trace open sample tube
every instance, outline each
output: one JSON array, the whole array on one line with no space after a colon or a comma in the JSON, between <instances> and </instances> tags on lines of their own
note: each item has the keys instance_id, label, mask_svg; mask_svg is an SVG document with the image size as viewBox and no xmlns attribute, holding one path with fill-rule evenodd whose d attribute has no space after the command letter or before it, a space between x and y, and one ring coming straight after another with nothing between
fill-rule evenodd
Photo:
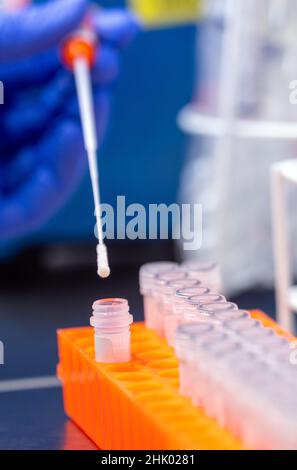
<instances>
[{"instance_id":1,"label":"open sample tube","mask_svg":"<svg viewBox=\"0 0 297 470\"><path fill-rule=\"evenodd\" d=\"M95 349L95 356L97 362L111 363L128 362L130 359L130 325L133 321L133 317L129 312L129 306L126 299L116 298L100 299L93 303L93 315L90 320L90 324L94 327Z\"/></svg>"}]
</instances>

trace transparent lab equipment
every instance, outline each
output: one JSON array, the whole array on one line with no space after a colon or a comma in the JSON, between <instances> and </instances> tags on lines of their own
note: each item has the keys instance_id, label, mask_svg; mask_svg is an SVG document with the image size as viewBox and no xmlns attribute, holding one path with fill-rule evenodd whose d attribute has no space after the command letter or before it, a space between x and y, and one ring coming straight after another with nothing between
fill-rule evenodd
<instances>
[{"instance_id":1,"label":"transparent lab equipment","mask_svg":"<svg viewBox=\"0 0 297 470\"><path fill-rule=\"evenodd\" d=\"M218 325L207 323L191 323L180 325L177 329L175 341L175 349L180 365L180 392L191 398L194 405L201 407L210 416L217 420L222 426L227 428L245 444L247 448L268 450L285 449L296 449L297 443L297 378L291 376L285 358L275 367L269 360L269 352L261 349L249 350L249 344L243 336L246 331L257 331L257 328L264 328L255 324L251 325L250 318L245 318L240 322L240 328L226 328L224 324ZM263 336L270 336L271 330L267 327L267 333Z\"/></svg>"},{"instance_id":2,"label":"transparent lab equipment","mask_svg":"<svg viewBox=\"0 0 297 470\"><path fill-rule=\"evenodd\" d=\"M179 360L179 370L180 392L186 396L191 396L195 387L195 384L193 374L193 363L191 355L195 341L198 337L206 338L209 334L214 332L214 325L198 323L196 324L186 324L180 325L176 332L174 345L176 354Z\"/></svg>"},{"instance_id":3,"label":"transparent lab equipment","mask_svg":"<svg viewBox=\"0 0 297 470\"><path fill-rule=\"evenodd\" d=\"M187 273L183 269L179 268L172 271L161 273L157 275L154 279L152 287L152 296L154 305L154 309L150 312L147 324L148 327L156 331L159 336L163 337L164 335L165 323L164 325L168 305L164 303L164 291L166 291L167 286L168 282L173 281L187 281Z\"/></svg>"},{"instance_id":4,"label":"transparent lab equipment","mask_svg":"<svg viewBox=\"0 0 297 470\"><path fill-rule=\"evenodd\" d=\"M213 303L226 303L226 299L223 295L215 293L214 294L211 290L210 292L205 294L199 295L198 294L192 295L187 299L187 302L197 306L200 306L204 304Z\"/></svg>"},{"instance_id":5,"label":"transparent lab equipment","mask_svg":"<svg viewBox=\"0 0 297 470\"><path fill-rule=\"evenodd\" d=\"M271 194L273 229L274 253L274 262L275 284L277 312L277 321L284 328L294 334L295 327L294 320L294 316L297 312L297 287L294 283L294 251L296 244L294 237L295 233L290 233L291 228L290 223L291 212L295 206L297 183L297 159L284 160L271 166Z\"/></svg>"},{"instance_id":6,"label":"transparent lab equipment","mask_svg":"<svg viewBox=\"0 0 297 470\"><path fill-rule=\"evenodd\" d=\"M191 289L199 287L201 285L200 281L186 277L185 279L173 280L167 282L163 287L161 294L163 321L164 335L168 341L170 334L170 328L174 328L173 324L174 320L175 311L174 310L174 301L176 292L179 290Z\"/></svg>"},{"instance_id":7,"label":"transparent lab equipment","mask_svg":"<svg viewBox=\"0 0 297 470\"><path fill-rule=\"evenodd\" d=\"M210 289L216 292L220 292L222 288L222 284L221 275L220 269L217 263L213 262L205 262L185 261L182 265L183 268L185 268L190 278L198 279L204 285Z\"/></svg>"},{"instance_id":8,"label":"transparent lab equipment","mask_svg":"<svg viewBox=\"0 0 297 470\"><path fill-rule=\"evenodd\" d=\"M233 312L238 310L238 306L234 303L225 301L226 299L214 302L207 299L197 306L198 311L197 315L201 320L206 321L216 322L217 321L214 317L215 312ZM237 315L231 317L234 318L238 318Z\"/></svg>"},{"instance_id":9,"label":"transparent lab equipment","mask_svg":"<svg viewBox=\"0 0 297 470\"><path fill-rule=\"evenodd\" d=\"M96 361L107 363L122 363L130 361L130 325L133 321L133 317L129 312L129 306L126 299L116 298L99 299L93 303L93 314L90 320L90 324L94 327L95 351Z\"/></svg>"},{"instance_id":10,"label":"transparent lab equipment","mask_svg":"<svg viewBox=\"0 0 297 470\"><path fill-rule=\"evenodd\" d=\"M167 341L169 345L173 346L176 329L178 325L184 321L184 311L186 306L187 300L191 295L197 295L202 296L207 295L211 293L210 289L202 285L198 285L179 289L177 289L172 299L173 309L172 315L166 317L165 322L165 336ZM192 307L195 308L195 306Z\"/></svg>"},{"instance_id":11,"label":"transparent lab equipment","mask_svg":"<svg viewBox=\"0 0 297 470\"><path fill-rule=\"evenodd\" d=\"M141 266L139 273L139 280L140 292L143 298L144 310L144 314L145 322L148 328L152 327L151 326L150 316L154 317L156 308L152 292L153 292L153 283L157 275L164 272L168 272L174 270L178 268L178 264L174 262L165 261L163 262L155 262L147 263Z\"/></svg>"},{"instance_id":12,"label":"transparent lab equipment","mask_svg":"<svg viewBox=\"0 0 297 470\"><path fill-rule=\"evenodd\" d=\"M224 310L217 309L213 311L212 316L214 322L221 324L229 320L233 320L236 318L242 319L243 318L250 318L250 313L247 311L238 309L234 309Z\"/></svg>"},{"instance_id":13,"label":"transparent lab equipment","mask_svg":"<svg viewBox=\"0 0 297 470\"><path fill-rule=\"evenodd\" d=\"M184 259L215 260L221 265L224 283L224 292L229 294L256 285L273 285L273 266L269 185L269 168L275 162L296 156L297 122L297 107L289 103L289 83L297 77L296 51L297 47L297 4L295 0L203 0L204 12L197 44L197 78L192 102L181 111L178 118L181 128L190 135L190 146L188 162L183 172L180 196L181 202L201 203L203 208L203 243L199 252L184 252ZM297 234L297 219L294 215L295 207L291 207L290 228L295 238ZM292 251L292 262L295 274L297 265L297 244Z\"/></svg>"}]
</instances>

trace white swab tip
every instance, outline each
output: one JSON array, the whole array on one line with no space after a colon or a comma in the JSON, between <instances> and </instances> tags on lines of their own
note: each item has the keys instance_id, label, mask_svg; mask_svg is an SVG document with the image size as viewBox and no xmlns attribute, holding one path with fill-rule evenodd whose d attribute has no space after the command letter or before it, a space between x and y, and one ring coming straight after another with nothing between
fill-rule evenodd
<instances>
[{"instance_id":1,"label":"white swab tip","mask_svg":"<svg viewBox=\"0 0 297 470\"><path fill-rule=\"evenodd\" d=\"M110 268L107 266L99 266L97 271L99 276L104 279L105 278L109 277L110 273Z\"/></svg>"},{"instance_id":2,"label":"white swab tip","mask_svg":"<svg viewBox=\"0 0 297 470\"><path fill-rule=\"evenodd\" d=\"M98 244L97 247L97 263L98 271L97 269L98 274L101 278L105 278L109 277L110 273L110 270L108 261L107 250L105 245L103 244Z\"/></svg>"}]
</instances>

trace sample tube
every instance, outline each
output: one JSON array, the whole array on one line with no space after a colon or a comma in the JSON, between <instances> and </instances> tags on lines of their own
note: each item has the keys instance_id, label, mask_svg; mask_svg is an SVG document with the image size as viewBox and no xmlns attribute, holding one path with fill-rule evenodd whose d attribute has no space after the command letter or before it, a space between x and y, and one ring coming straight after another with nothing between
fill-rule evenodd
<instances>
[{"instance_id":1,"label":"sample tube","mask_svg":"<svg viewBox=\"0 0 297 470\"><path fill-rule=\"evenodd\" d=\"M278 362L278 367L282 368L282 361L284 364L288 364L290 359L290 352L289 343L288 339L273 332L273 334L269 334L257 335L258 337L253 339L260 351L266 358L269 363L277 364L277 357L281 358L280 357L280 353L282 350L282 357L279 364ZM295 367L295 374L297 375L296 365ZM260 328L264 330L264 327ZM270 329L268 329L270 333Z\"/></svg>"},{"instance_id":2,"label":"sample tube","mask_svg":"<svg viewBox=\"0 0 297 470\"><path fill-rule=\"evenodd\" d=\"M163 301L164 297L163 295L167 285L171 281L184 281L187 279L187 275L184 271L180 269L176 269L176 270L159 274L154 278L152 286L152 296L154 300L155 309L150 313L147 323L147 327L152 329L156 331L159 336L164 337L164 321L166 314L166 307Z\"/></svg>"},{"instance_id":3,"label":"sample tube","mask_svg":"<svg viewBox=\"0 0 297 470\"><path fill-rule=\"evenodd\" d=\"M222 310L218 309L214 311L213 312L212 317L214 321L219 323L221 324L225 322L226 321L237 319L237 318L242 319L247 318L251 318L250 314L248 311L236 309L228 310Z\"/></svg>"},{"instance_id":4,"label":"sample tube","mask_svg":"<svg viewBox=\"0 0 297 470\"><path fill-rule=\"evenodd\" d=\"M217 418L222 427L224 427L232 431L234 435L238 437L242 436L242 429L243 419L242 417L246 415L246 407L238 379L238 371L243 368L249 367L255 359L255 355L249 351L245 350L241 343L241 351L235 351L234 354L229 354L222 358L220 365L222 370L220 383L218 385L218 389L221 394L223 406Z\"/></svg>"},{"instance_id":5,"label":"sample tube","mask_svg":"<svg viewBox=\"0 0 297 470\"><path fill-rule=\"evenodd\" d=\"M216 302L206 302L201 304L201 308L206 311L210 313L220 312L225 311L231 311L238 310L238 306L234 303L225 301L218 301Z\"/></svg>"},{"instance_id":6,"label":"sample tube","mask_svg":"<svg viewBox=\"0 0 297 470\"><path fill-rule=\"evenodd\" d=\"M244 318L237 318L224 322L224 326L229 329L238 334L240 334L245 331L245 333L248 329L255 328L259 328L262 326L260 322L259 321L252 318L248 318L246 317Z\"/></svg>"},{"instance_id":7,"label":"sample tube","mask_svg":"<svg viewBox=\"0 0 297 470\"><path fill-rule=\"evenodd\" d=\"M217 263L211 262L203 262L187 261L182 263L182 267L186 269L190 278L199 279L203 285L207 286L210 289L219 293L222 289L222 285L220 269Z\"/></svg>"},{"instance_id":8,"label":"sample tube","mask_svg":"<svg viewBox=\"0 0 297 470\"><path fill-rule=\"evenodd\" d=\"M167 317L165 324L165 334L167 341L170 346L173 346L176 329L179 324L181 324L184 318L184 310L187 298L192 295L196 294L198 295L202 295L210 293L210 291L206 286L198 285L200 286L195 286L178 289L175 293L172 300L173 304L173 315Z\"/></svg>"},{"instance_id":9,"label":"sample tube","mask_svg":"<svg viewBox=\"0 0 297 470\"><path fill-rule=\"evenodd\" d=\"M273 340L274 337L277 336L275 332L272 328L265 327L261 324L257 326L259 327L253 328L249 328L245 330L241 331L241 334L242 338L246 340L255 344L255 343L261 345L262 342Z\"/></svg>"},{"instance_id":10,"label":"sample tube","mask_svg":"<svg viewBox=\"0 0 297 470\"><path fill-rule=\"evenodd\" d=\"M294 366L295 376L297 381L297 374L296 365L287 360L292 356L292 354L294 347L292 348L290 340L282 337L282 341L275 342L275 340L271 338L265 338L261 343L261 347L265 350L270 349L269 359L274 363L278 369L282 368L283 370L283 365L287 365L290 369ZM279 338L278 334L276 338Z\"/></svg>"},{"instance_id":11,"label":"sample tube","mask_svg":"<svg viewBox=\"0 0 297 470\"><path fill-rule=\"evenodd\" d=\"M178 264L174 262L158 262L146 263L140 268L139 275L140 292L143 297L144 311L144 315L146 326L150 329L150 315L155 316L155 304L154 299L152 294L153 286L153 282L157 275L164 272L169 272L173 270L178 269Z\"/></svg>"},{"instance_id":12,"label":"sample tube","mask_svg":"<svg viewBox=\"0 0 297 470\"><path fill-rule=\"evenodd\" d=\"M227 336L222 328L204 322L198 324L212 327L212 331L202 337L202 336L195 338L195 343L192 348L190 359L193 365L193 374L195 386L194 385L191 397L194 405L205 407L207 399L206 397L210 390L210 386L211 376L217 367L217 363L213 359L207 350L206 345L214 344L216 345L221 344L225 344L227 340Z\"/></svg>"},{"instance_id":13,"label":"sample tube","mask_svg":"<svg viewBox=\"0 0 297 470\"><path fill-rule=\"evenodd\" d=\"M187 300L188 302L197 305L195 306L200 306L205 304L226 303L226 299L223 295L211 292L210 290L209 292L201 295L198 294L189 296Z\"/></svg>"},{"instance_id":14,"label":"sample tube","mask_svg":"<svg viewBox=\"0 0 297 470\"><path fill-rule=\"evenodd\" d=\"M199 324L183 324L177 328L174 341L175 352L179 360L179 371L180 393L186 396L191 396L195 385L193 378L192 369L193 365L190 356L196 338L211 332L213 329L213 325Z\"/></svg>"},{"instance_id":15,"label":"sample tube","mask_svg":"<svg viewBox=\"0 0 297 470\"><path fill-rule=\"evenodd\" d=\"M194 321L194 317L196 321L201 321L210 320L210 309L204 309L202 305L220 305L227 304L225 297L219 294L211 293L212 292L201 295L196 295L188 297L185 301L185 305L183 313L183 319L186 321Z\"/></svg>"},{"instance_id":16,"label":"sample tube","mask_svg":"<svg viewBox=\"0 0 297 470\"><path fill-rule=\"evenodd\" d=\"M216 302L210 302L202 303L198 305L197 314L198 317L201 317L201 321L202 320L214 321L214 313L219 312L227 312L225 311L233 312L238 310L237 304L225 301L218 301ZM243 318L242 314L241 316L237 317L238 316L232 316L232 319L236 318Z\"/></svg>"},{"instance_id":17,"label":"sample tube","mask_svg":"<svg viewBox=\"0 0 297 470\"><path fill-rule=\"evenodd\" d=\"M175 341L175 351L179 359L180 377L180 392L192 399L193 404L203 408L206 413L228 429L245 444L246 448L271 450L297 448L297 377L292 375L293 367L288 365L289 340L279 336L269 328L264 327L260 322L251 318L248 312L237 310L230 304L228 310L221 310L221 303L218 312L209 307L213 316L220 320L217 324L206 322L181 324L177 329ZM264 349L266 345L272 346L271 351ZM269 360L276 353L275 362ZM250 351L251 345L256 346Z\"/></svg>"},{"instance_id":18,"label":"sample tube","mask_svg":"<svg viewBox=\"0 0 297 470\"><path fill-rule=\"evenodd\" d=\"M202 391L202 396L199 401L208 415L217 419L220 423L224 420L225 412L225 397L221 389L226 379L224 369L222 366L228 355L239 355L242 351L242 344L227 335L216 341L208 341L201 345L202 353L201 353L205 359L203 364L204 376Z\"/></svg>"},{"instance_id":19,"label":"sample tube","mask_svg":"<svg viewBox=\"0 0 297 470\"><path fill-rule=\"evenodd\" d=\"M168 281L163 287L162 292L162 297L164 320L164 333L165 337L168 341L170 326L172 322L172 318L174 314L174 300L175 294L178 290L183 289L194 288L199 287L200 281L192 279L184 278L186 279Z\"/></svg>"},{"instance_id":20,"label":"sample tube","mask_svg":"<svg viewBox=\"0 0 297 470\"><path fill-rule=\"evenodd\" d=\"M97 362L111 363L128 362L130 359L130 325L133 321L133 317L129 312L129 306L126 299L116 298L100 299L93 303L93 315L90 320L90 324L94 327L95 347L95 356Z\"/></svg>"}]
</instances>

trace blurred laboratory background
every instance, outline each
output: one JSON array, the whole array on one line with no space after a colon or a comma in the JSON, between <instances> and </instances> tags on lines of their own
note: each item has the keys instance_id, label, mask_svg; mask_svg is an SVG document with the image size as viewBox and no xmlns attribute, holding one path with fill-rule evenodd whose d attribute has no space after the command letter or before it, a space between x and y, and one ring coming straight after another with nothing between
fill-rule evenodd
<instances>
[{"instance_id":1,"label":"blurred laboratory background","mask_svg":"<svg viewBox=\"0 0 297 470\"><path fill-rule=\"evenodd\" d=\"M1 314L1 340L7 345L5 363L0 372L2 378L7 378L54 374L56 362L55 329L59 327L87 324L92 303L96 298L108 296L128 297L135 320L142 319L142 307L138 289L138 268L147 261L181 259L216 260L222 268L225 292L243 308L258 308L275 317L274 284L274 256L273 239L270 175L271 164L296 157L296 108L289 101L289 83L297 77L296 40L297 6L295 0L229 1L204 0L200 3L199 18L176 25L144 29L122 54L120 76L114 85L111 117L99 158L100 162L102 201L116 206L117 195L125 195L127 205L136 202L144 205L179 202L201 203L203 208L203 239L201 251L183 253L180 245L170 240L116 240L108 242L112 276L107 280L99 280L96 271L93 200L88 172L64 206L44 225L18 237L0 242L1 266L0 304ZM296 235L296 193L292 187L289 191L288 232ZM100 6L108 8L125 6L125 2L118 0L101 0ZM290 248L291 269L297 266L296 237Z\"/></svg>"}]
</instances>

